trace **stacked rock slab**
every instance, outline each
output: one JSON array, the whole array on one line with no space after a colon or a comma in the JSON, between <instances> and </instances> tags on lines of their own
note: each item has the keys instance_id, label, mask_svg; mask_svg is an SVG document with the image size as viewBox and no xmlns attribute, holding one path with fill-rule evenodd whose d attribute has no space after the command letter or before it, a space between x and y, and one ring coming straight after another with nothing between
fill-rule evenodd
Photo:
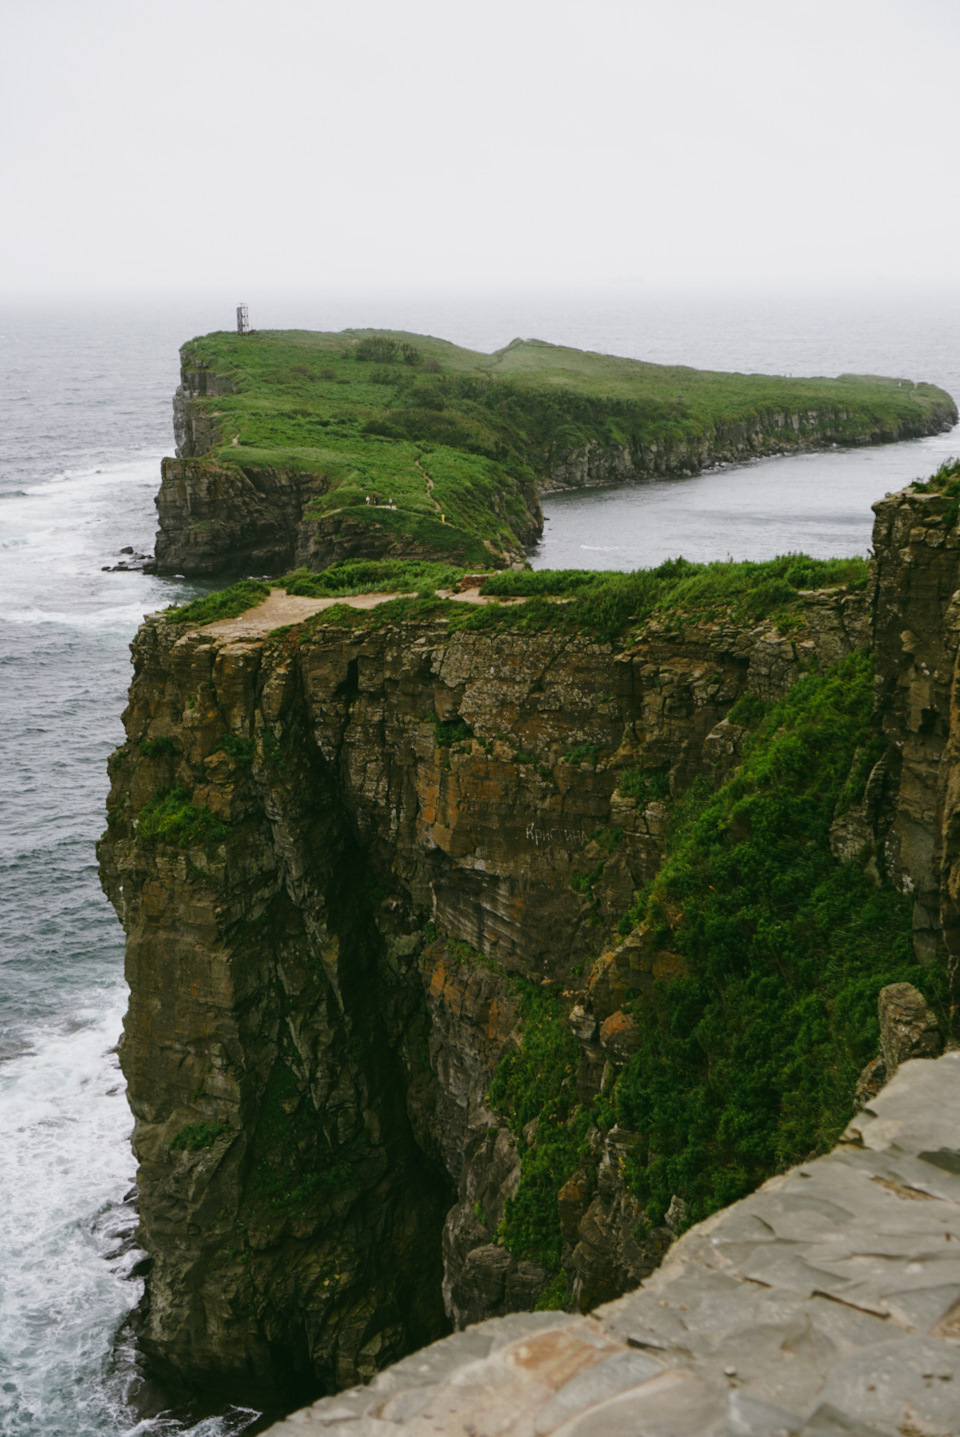
<instances>
[{"instance_id":1,"label":"stacked rock slab","mask_svg":"<svg viewBox=\"0 0 960 1437\"><path fill-rule=\"evenodd\" d=\"M582 1317L541 1312L488 1321L415 1354L378 1376L372 1384L321 1401L269 1429L270 1437L328 1433L335 1437L607 1437L952 1437L960 1428L960 1051L933 1060L909 1060L828 1156L801 1165L692 1229L673 1247L659 1271L635 1292Z\"/></svg>"}]
</instances>

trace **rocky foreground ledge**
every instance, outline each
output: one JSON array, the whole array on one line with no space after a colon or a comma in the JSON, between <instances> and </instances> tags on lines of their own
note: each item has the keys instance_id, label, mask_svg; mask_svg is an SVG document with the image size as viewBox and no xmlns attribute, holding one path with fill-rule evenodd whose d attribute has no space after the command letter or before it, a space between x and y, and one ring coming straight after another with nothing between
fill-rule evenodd
<instances>
[{"instance_id":1,"label":"rocky foreground ledge","mask_svg":"<svg viewBox=\"0 0 960 1437\"><path fill-rule=\"evenodd\" d=\"M372 1383L324 1399L269 1429L273 1437L315 1432L357 1437L440 1434L458 1437L733 1437L832 1437L840 1434L939 1437L960 1433L960 1050L933 1060L910 1061L852 1122L834 1152L770 1180L754 1194L692 1228L671 1251L661 1268L636 1291L583 1317L545 1311L489 1320L426 1348L382 1372Z\"/></svg>"}]
</instances>

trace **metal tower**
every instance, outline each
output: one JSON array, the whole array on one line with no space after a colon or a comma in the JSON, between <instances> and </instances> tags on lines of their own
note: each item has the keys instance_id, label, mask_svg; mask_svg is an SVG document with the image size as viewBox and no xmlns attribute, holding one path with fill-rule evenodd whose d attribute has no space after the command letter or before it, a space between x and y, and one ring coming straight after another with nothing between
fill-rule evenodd
<instances>
[{"instance_id":1,"label":"metal tower","mask_svg":"<svg viewBox=\"0 0 960 1437\"><path fill-rule=\"evenodd\" d=\"M249 333L250 329L248 311L248 306L244 304L237 305L237 332L241 335Z\"/></svg>"}]
</instances>

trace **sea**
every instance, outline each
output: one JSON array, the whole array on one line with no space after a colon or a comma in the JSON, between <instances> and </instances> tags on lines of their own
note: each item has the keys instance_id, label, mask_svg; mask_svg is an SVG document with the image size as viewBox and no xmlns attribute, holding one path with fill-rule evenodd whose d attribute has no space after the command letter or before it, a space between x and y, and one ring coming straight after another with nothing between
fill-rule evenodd
<instances>
[{"instance_id":1,"label":"sea","mask_svg":"<svg viewBox=\"0 0 960 1437\"><path fill-rule=\"evenodd\" d=\"M960 291L866 289L855 292L666 292L627 282L587 291L282 291L0 299L0 874L0 1432L5 1437L115 1437L151 1434L235 1437L259 1416L239 1406L202 1414L144 1385L131 1316L141 1295L131 1121L115 1050L126 1002L122 932L98 885L94 844L105 823L106 756L121 740L131 641L143 614L203 592L203 585L112 569L127 555L152 550L160 459L173 451L170 401L178 378L178 345L193 335L232 326L236 302L247 300L257 328L387 327L434 334L489 352L520 336L661 362L782 374L878 373L935 382L960 398ZM795 550L826 557L869 552L873 502L960 453L960 430L918 441L724 466L698 476L548 496L543 540L530 557L536 567L635 568L681 554L691 559L764 558Z\"/></svg>"}]
</instances>

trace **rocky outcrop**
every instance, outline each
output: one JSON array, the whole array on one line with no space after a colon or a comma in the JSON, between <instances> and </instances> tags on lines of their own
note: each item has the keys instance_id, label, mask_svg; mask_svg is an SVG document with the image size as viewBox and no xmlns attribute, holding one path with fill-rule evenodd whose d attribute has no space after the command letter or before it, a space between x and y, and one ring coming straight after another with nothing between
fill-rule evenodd
<instances>
[{"instance_id":1,"label":"rocky outcrop","mask_svg":"<svg viewBox=\"0 0 960 1437\"><path fill-rule=\"evenodd\" d=\"M225 466L209 459L163 459L161 467L161 483L156 501L160 526L157 534L155 570L161 573L180 573L196 577L211 577L223 574L269 574L292 567L296 553L302 511L313 487L306 477L271 468Z\"/></svg>"},{"instance_id":2,"label":"rocky outcrop","mask_svg":"<svg viewBox=\"0 0 960 1437\"><path fill-rule=\"evenodd\" d=\"M865 1068L859 1077L854 1096L854 1107L858 1113L871 1102L904 1062L919 1058L932 1058L939 1055L943 1046L943 1038L935 1015L919 991L911 983L901 982L888 985L881 989L878 998L878 1012L880 1035L880 1052Z\"/></svg>"},{"instance_id":3,"label":"rocky outcrop","mask_svg":"<svg viewBox=\"0 0 960 1437\"><path fill-rule=\"evenodd\" d=\"M372 1384L327 1399L269 1429L271 1437L322 1432L334 1437L369 1437L389 1431L416 1437L551 1437L631 1437L659 1433L675 1437L836 1437L870 1433L947 1437L956 1432L960 1375L960 1287L956 1250L960 1221L960 1054L951 1051L937 1061L909 1061L832 1153L771 1180L754 1194L692 1228L639 1290L584 1317L539 1312L488 1322L436 1344L379 1375Z\"/></svg>"},{"instance_id":4,"label":"rocky outcrop","mask_svg":"<svg viewBox=\"0 0 960 1437\"><path fill-rule=\"evenodd\" d=\"M181 352L181 381L173 401L176 457L162 460L160 488L156 498L159 526L151 571L202 578L283 573L302 566L318 572L345 559L435 560L440 537L422 524L400 525L385 505L381 518L367 513L361 521L347 508L319 509L311 502L326 493L329 485L322 469L265 464L258 458L227 464L210 452L240 440L225 429L222 412L209 406L209 399L236 392L233 380L198 362L189 344ZM524 563L523 546L534 543L542 531L542 514L533 483L519 478L513 481L512 525L517 541L499 549L487 539L491 560L499 566ZM476 555L458 554L455 542L445 533L440 547L444 557L473 563Z\"/></svg>"},{"instance_id":5,"label":"rocky outcrop","mask_svg":"<svg viewBox=\"0 0 960 1437\"><path fill-rule=\"evenodd\" d=\"M868 844L888 877L914 900L914 937L918 956L924 961L945 948L955 982L960 953L960 910L958 906L960 863L960 787L956 757L960 726L957 721L957 657L960 634L960 534L956 502L941 494L904 491L875 504L874 542L873 636L877 667L877 713L888 743L872 774L862 807L850 817L845 850Z\"/></svg>"}]
</instances>

